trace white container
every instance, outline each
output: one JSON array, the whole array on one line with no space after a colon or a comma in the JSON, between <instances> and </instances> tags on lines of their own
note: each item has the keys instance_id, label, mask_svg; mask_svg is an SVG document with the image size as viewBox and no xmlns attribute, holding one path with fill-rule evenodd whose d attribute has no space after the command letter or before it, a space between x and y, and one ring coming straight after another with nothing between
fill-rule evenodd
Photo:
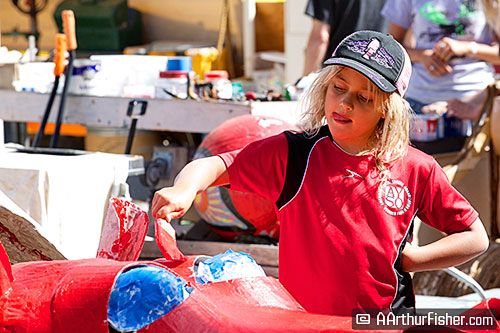
<instances>
[{"instance_id":1,"label":"white container","mask_svg":"<svg viewBox=\"0 0 500 333\"><path fill-rule=\"evenodd\" d=\"M165 69L165 65L169 57L163 56L129 55L93 55L89 59L101 62L101 70L98 75L105 83L100 90L100 95L105 96L123 96L130 93L130 86L147 85L153 87L153 92L158 77L158 73Z\"/></svg>"},{"instance_id":2,"label":"white container","mask_svg":"<svg viewBox=\"0 0 500 333\"><path fill-rule=\"evenodd\" d=\"M211 82L217 94L217 98L222 99L231 99L233 94L233 90L232 85L230 80L228 80L228 75L227 71L221 70L210 71L205 73L204 78L205 82Z\"/></svg>"},{"instance_id":3,"label":"white container","mask_svg":"<svg viewBox=\"0 0 500 333\"><path fill-rule=\"evenodd\" d=\"M188 72L184 71L162 71L159 78L156 83L155 88L155 98L162 99L172 99L177 98L182 99L186 99L188 95Z\"/></svg>"},{"instance_id":4,"label":"white container","mask_svg":"<svg viewBox=\"0 0 500 333\"><path fill-rule=\"evenodd\" d=\"M91 95L100 96L102 87L106 84L99 75L99 73L101 70L101 65L100 61L98 61L87 59L75 59L73 65L72 78L71 76L70 84L68 90L70 93L78 95Z\"/></svg>"},{"instance_id":5,"label":"white container","mask_svg":"<svg viewBox=\"0 0 500 333\"><path fill-rule=\"evenodd\" d=\"M417 114L411 119L410 130L410 138L412 141L427 142L434 141L442 137L443 119L439 115L431 114Z\"/></svg>"}]
</instances>

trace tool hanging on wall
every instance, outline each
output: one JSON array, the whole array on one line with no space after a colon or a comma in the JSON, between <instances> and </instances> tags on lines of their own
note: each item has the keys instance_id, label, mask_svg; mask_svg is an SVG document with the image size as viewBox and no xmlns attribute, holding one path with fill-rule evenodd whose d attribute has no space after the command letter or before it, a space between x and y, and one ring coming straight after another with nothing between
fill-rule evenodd
<instances>
[{"instance_id":1,"label":"tool hanging on wall","mask_svg":"<svg viewBox=\"0 0 500 333\"><path fill-rule=\"evenodd\" d=\"M55 78L52 90L41 122L40 127L35 137L32 147L39 147L45 130L57 91L59 86L60 78L64 71L67 48L67 40L65 34L56 34L56 43L54 51L54 72Z\"/></svg>"},{"instance_id":2,"label":"tool hanging on wall","mask_svg":"<svg viewBox=\"0 0 500 333\"><path fill-rule=\"evenodd\" d=\"M127 116L131 118L131 124L128 135L125 151L124 153L128 155L131 153L132 146L135 135L137 123L140 117L142 117L146 112L148 104L147 100L137 99L133 99L129 101L127 112ZM141 105L139 113L134 113L134 110L137 105Z\"/></svg>"},{"instance_id":3,"label":"tool hanging on wall","mask_svg":"<svg viewBox=\"0 0 500 333\"><path fill-rule=\"evenodd\" d=\"M61 96L54 132L50 144L50 148L57 148L61 127L63 121L65 104L69 86L73 70L73 62L76 57L76 53L77 45L75 29L75 19L74 14L72 10L66 10L62 12L64 32L66 36L67 42L67 48L69 53L69 57L65 72L65 80Z\"/></svg>"},{"instance_id":4,"label":"tool hanging on wall","mask_svg":"<svg viewBox=\"0 0 500 333\"><path fill-rule=\"evenodd\" d=\"M233 48L231 36L230 25L230 0L223 0L222 10L219 28L218 38L217 43L217 47L218 55L216 67L219 69L225 68L228 72L230 77L235 77L236 75L234 66L233 55Z\"/></svg>"},{"instance_id":5,"label":"tool hanging on wall","mask_svg":"<svg viewBox=\"0 0 500 333\"><path fill-rule=\"evenodd\" d=\"M35 44L38 49L38 42L40 34L38 29L37 16L43 9L47 6L48 0L27 0L29 1L24 0L20 1L21 0L11 0L12 4L20 11L25 14L28 14L30 17L31 30L29 32L21 33L26 36L31 35L35 36L36 40ZM15 34L16 32L11 33Z\"/></svg>"}]
</instances>

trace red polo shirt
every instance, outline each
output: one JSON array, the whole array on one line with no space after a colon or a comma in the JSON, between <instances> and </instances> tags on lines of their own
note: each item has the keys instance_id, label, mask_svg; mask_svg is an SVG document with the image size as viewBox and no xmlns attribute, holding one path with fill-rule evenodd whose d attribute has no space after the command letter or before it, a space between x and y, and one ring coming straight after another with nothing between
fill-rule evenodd
<instances>
[{"instance_id":1,"label":"red polo shirt","mask_svg":"<svg viewBox=\"0 0 500 333\"><path fill-rule=\"evenodd\" d=\"M231 189L258 194L274 203L281 226L279 248L279 279L291 294L310 312L333 315L351 315L353 309L391 309L396 312L414 307L415 302L410 275L401 269L401 252L411 233L412 226L416 216L426 223L446 233L463 231L477 219L478 214L460 193L452 187L443 171L433 158L413 148L409 148L407 155L390 167L391 178L381 185L372 155L356 156L350 155L337 146L325 125L317 135L309 137L299 133L286 132L248 145L243 150L219 155L227 165Z\"/></svg>"}]
</instances>

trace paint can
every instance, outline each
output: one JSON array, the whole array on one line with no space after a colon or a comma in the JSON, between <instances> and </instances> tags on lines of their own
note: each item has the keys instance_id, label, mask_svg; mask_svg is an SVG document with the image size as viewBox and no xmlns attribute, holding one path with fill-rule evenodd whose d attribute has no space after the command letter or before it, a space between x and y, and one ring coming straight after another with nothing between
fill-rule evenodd
<instances>
[{"instance_id":1,"label":"paint can","mask_svg":"<svg viewBox=\"0 0 500 333\"><path fill-rule=\"evenodd\" d=\"M443 118L438 115L434 114L415 114L411 121L410 128L410 140L415 141L423 142L427 142L434 141L443 137L444 137L444 129Z\"/></svg>"},{"instance_id":2,"label":"paint can","mask_svg":"<svg viewBox=\"0 0 500 333\"><path fill-rule=\"evenodd\" d=\"M472 127L473 123L472 120L466 119L462 119L455 117L446 117L444 121L445 125L445 137L469 137L472 133Z\"/></svg>"}]
</instances>

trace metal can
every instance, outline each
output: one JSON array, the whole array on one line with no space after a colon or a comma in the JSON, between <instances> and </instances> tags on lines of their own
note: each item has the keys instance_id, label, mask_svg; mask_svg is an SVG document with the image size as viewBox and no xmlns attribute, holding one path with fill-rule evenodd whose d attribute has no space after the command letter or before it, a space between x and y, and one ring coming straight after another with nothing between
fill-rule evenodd
<instances>
[{"instance_id":1,"label":"metal can","mask_svg":"<svg viewBox=\"0 0 500 333\"><path fill-rule=\"evenodd\" d=\"M464 119L460 119L456 117L446 117L445 120L445 137L469 137L472 133L472 124L473 126L472 120Z\"/></svg>"},{"instance_id":2,"label":"metal can","mask_svg":"<svg viewBox=\"0 0 500 333\"><path fill-rule=\"evenodd\" d=\"M434 114L415 114L411 121L410 128L410 138L412 141L427 142L434 141L440 138L440 129L443 128L443 118L438 115Z\"/></svg>"}]
</instances>

